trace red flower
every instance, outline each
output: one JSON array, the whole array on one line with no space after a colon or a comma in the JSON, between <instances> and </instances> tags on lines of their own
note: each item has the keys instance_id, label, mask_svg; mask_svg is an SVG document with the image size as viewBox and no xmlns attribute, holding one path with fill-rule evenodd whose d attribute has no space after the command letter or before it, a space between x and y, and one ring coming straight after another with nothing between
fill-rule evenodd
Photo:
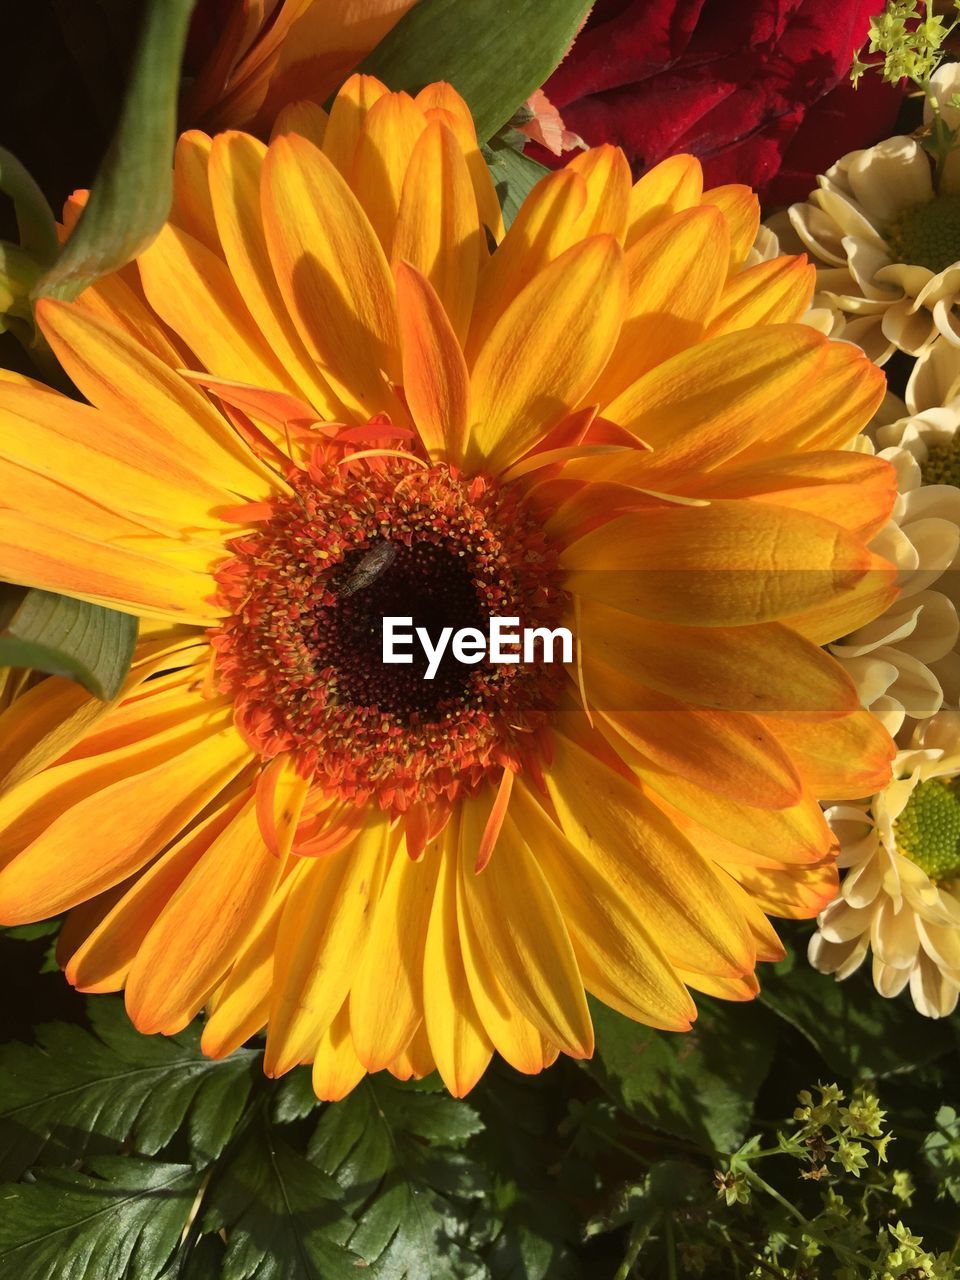
<instances>
[{"instance_id":1,"label":"red flower","mask_svg":"<svg viewBox=\"0 0 960 1280\"><path fill-rule=\"evenodd\" d=\"M769 204L781 204L806 196L816 176L848 150L873 143L891 132L900 102L900 91L869 75L855 92L847 79L853 55L866 39L870 16L884 8L880 0L600 0L570 53L544 87L549 100L561 111L565 126L592 144L612 142L624 147L638 174L674 152L690 152L701 158L709 186L737 181L758 189Z\"/></svg>"}]
</instances>

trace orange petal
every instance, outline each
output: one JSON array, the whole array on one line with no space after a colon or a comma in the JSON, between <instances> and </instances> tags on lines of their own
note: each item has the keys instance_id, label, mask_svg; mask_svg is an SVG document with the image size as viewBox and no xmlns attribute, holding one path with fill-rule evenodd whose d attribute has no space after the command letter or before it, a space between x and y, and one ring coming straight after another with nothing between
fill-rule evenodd
<instances>
[{"instance_id":1,"label":"orange petal","mask_svg":"<svg viewBox=\"0 0 960 1280\"><path fill-rule=\"evenodd\" d=\"M585 653L634 678L637 682L688 704L766 715L798 716L823 716L854 710L849 681L839 664L817 646L777 622L734 628L689 627L655 623L584 601L581 607L581 633Z\"/></svg>"},{"instance_id":2,"label":"orange petal","mask_svg":"<svg viewBox=\"0 0 960 1280\"><path fill-rule=\"evenodd\" d=\"M553 760L544 776L563 833L596 868L600 875L627 897L633 908L648 925L666 957L698 972L739 977L753 968L754 954L752 939L715 870L638 787L602 763L596 756L557 733Z\"/></svg>"},{"instance_id":3,"label":"orange petal","mask_svg":"<svg viewBox=\"0 0 960 1280\"><path fill-rule=\"evenodd\" d=\"M297 389L315 409L318 417L336 420L342 416L343 407L324 379L300 337L276 277L270 258L261 209L261 185L266 147L248 134L228 132L214 138L210 162L210 192L224 253L229 269L265 342L283 364ZM248 385L252 379L246 372L240 377Z\"/></svg>"},{"instance_id":4,"label":"orange petal","mask_svg":"<svg viewBox=\"0 0 960 1280\"><path fill-rule=\"evenodd\" d=\"M703 178L701 164L695 157L687 155L674 155L654 166L635 183L631 192L629 210L629 223L626 238L627 248L661 222L684 210L699 205L703 189Z\"/></svg>"},{"instance_id":5,"label":"orange petal","mask_svg":"<svg viewBox=\"0 0 960 1280\"><path fill-rule=\"evenodd\" d=\"M396 266L397 304L402 340L402 375L405 396L421 439L431 459L458 462L462 456L469 414L469 376L460 346L441 302L428 280L410 264L400 263Z\"/></svg>"},{"instance_id":6,"label":"orange petal","mask_svg":"<svg viewBox=\"0 0 960 1280\"><path fill-rule=\"evenodd\" d=\"M816 277L816 268L802 256L782 256L740 271L729 279L717 302L709 323L708 333L710 337L762 325L799 322L811 304Z\"/></svg>"},{"instance_id":7,"label":"orange petal","mask_svg":"<svg viewBox=\"0 0 960 1280\"><path fill-rule=\"evenodd\" d=\"M503 314L477 357L471 376L472 426L468 446L467 465L496 472L517 459L574 409L592 385L611 354L619 334L625 300L625 283L621 250L614 239L602 235L580 243L549 265L524 289Z\"/></svg>"},{"instance_id":8,"label":"orange petal","mask_svg":"<svg viewBox=\"0 0 960 1280\"><path fill-rule=\"evenodd\" d=\"M422 110L406 92L386 93L372 105L362 123L354 159L351 185L366 213L388 258L392 252L402 187L415 148L427 124Z\"/></svg>"},{"instance_id":9,"label":"orange petal","mask_svg":"<svg viewBox=\"0 0 960 1280\"><path fill-rule=\"evenodd\" d=\"M327 156L296 135L278 138L269 148L264 165L263 209L266 234L274 269L301 336L311 356L320 363L337 396L366 421L378 411L398 412L398 407L383 376L399 382L394 285L384 252L362 208Z\"/></svg>"},{"instance_id":10,"label":"orange petal","mask_svg":"<svg viewBox=\"0 0 960 1280\"><path fill-rule=\"evenodd\" d=\"M617 517L568 546L561 555L568 590L656 621L718 626L745 625L784 618L816 605L837 602L867 575L872 560L864 545L832 522L802 512L755 503L719 500L707 506L665 506Z\"/></svg>"},{"instance_id":11,"label":"orange petal","mask_svg":"<svg viewBox=\"0 0 960 1280\"><path fill-rule=\"evenodd\" d=\"M632 1018L665 1030L687 1031L697 1010L629 894L622 894L582 850L566 838L524 785L518 785L516 802L511 814L519 836L536 854L554 893L568 927L585 987L605 1003Z\"/></svg>"},{"instance_id":12,"label":"orange petal","mask_svg":"<svg viewBox=\"0 0 960 1280\"><path fill-rule=\"evenodd\" d=\"M393 263L408 262L429 280L441 301L459 342L464 343L470 322L481 258L485 253L474 190L464 155L452 131L435 120L420 134L404 178L393 248Z\"/></svg>"},{"instance_id":13,"label":"orange petal","mask_svg":"<svg viewBox=\"0 0 960 1280\"><path fill-rule=\"evenodd\" d=\"M808 789L816 795L835 800L853 799L875 794L889 782L891 764L896 748L885 728L867 710L859 710L838 720L822 723L771 718L764 721L788 751L803 776Z\"/></svg>"},{"instance_id":14,"label":"orange petal","mask_svg":"<svg viewBox=\"0 0 960 1280\"><path fill-rule=\"evenodd\" d=\"M176 1033L193 1018L246 941L248 933L272 895L280 875L280 864L264 845L257 820L255 799L251 797L237 816L215 840L166 905L138 951L126 985L126 1007L133 1023L144 1033Z\"/></svg>"}]
</instances>

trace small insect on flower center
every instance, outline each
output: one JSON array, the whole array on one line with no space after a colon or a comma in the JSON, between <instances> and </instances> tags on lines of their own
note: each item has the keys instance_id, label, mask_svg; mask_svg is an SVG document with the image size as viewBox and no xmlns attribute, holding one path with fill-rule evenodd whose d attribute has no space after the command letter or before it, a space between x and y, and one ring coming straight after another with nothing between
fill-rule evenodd
<instances>
[{"instance_id":1,"label":"small insect on flower center","mask_svg":"<svg viewBox=\"0 0 960 1280\"><path fill-rule=\"evenodd\" d=\"M944 780L935 778L918 784L895 823L895 837L898 850L923 870L933 881L948 881L960 875L960 789L954 779Z\"/></svg>"},{"instance_id":2,"label":"small insect on flower center","mask_svg":"<svg viewBox=\"0 0 960 1280\"><path fill-rule=\"evenodd\" d=\"M556 626L564 607L555 551L518 495L481 476L465 480L444 464L426 467L411 460L376 458L376 465L347 459L347 465L318 465L294 480L295 493L272 502L269 516L232 543L233 557L219 572L220 598L231 614L212 636L219 687L233 698L238 728L263 758L292 751L301 771L344 799L363 804L371 799L397 813L420 801L451 800L509 767L518 771L537 754L564 676L562 666L534 663L465 665L448 651L430 679L425 679L426 655L417 649L410 664L383 662L383 617L406 616L435 643L445 628L485 630L491 616L516 616L524 626Z\"/></svg>"},{"instance_id":3,"label":"small insect on flower center","mask_svg":"<svg viewBox=\"0 0 960 1280\"><path fill-rule=\"evenodd\" d=\"M893 261L925 267L936 274L960 260L960 196L940 196L931 201L922 202L903 212L889 228L887 237Z\"/></svg>"}]
</instances>

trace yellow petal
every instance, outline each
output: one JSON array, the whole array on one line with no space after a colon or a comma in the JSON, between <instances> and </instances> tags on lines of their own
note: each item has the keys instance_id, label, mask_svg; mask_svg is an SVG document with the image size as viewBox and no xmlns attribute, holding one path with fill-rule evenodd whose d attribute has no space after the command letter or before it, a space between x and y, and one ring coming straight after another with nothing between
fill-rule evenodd
<instances>
[{"instance_id":1,"label":"yellow petal","mask_svg":"<svg viewBox=\"0 0 960 1280\"><path fill-rule=\"evenodd\" d=\"M392 252L402 187L416 145L427 124L423 112L407 93L386 93L371 107L362 124L355 154L351 184L373 227L387 256Z\"/></svg>"},{"instance_id":2,"label":"yellow petal","mask_svg":"<svg viewBox=\"0 0 960 1280\"><path fill-rule=\"evenodd\" d=\"M733 628L686 627L650 622L585 600L581 607L581 630L584 653L656 690L690 704L765 715L828 715L851 709L849 680L838 663L816 645L777 622Z\"/></svg>"},{"instance_id":3,"label":"yellow petal","mask_svg":"<svg viewBox=\"0 0 960 1280\"><path fill-rule=\"evenodd\" d=\"M220 254L220 243L210 197L208 174L212 139L201 130L187 130L177 141L174 162L174 192L169 221L216 254Z\"/></svg>"},{"instance_id":4,"label":"yellow petal","mask_svg":"<svg viewBox=\"0 0 960 1280\"><path fill-rule=\"evenodd\" d=\"M422 978L424 942L435 890L438 859L435 847L428 849L421 860L413 862L402 848L395 853L384 883L383 892L375 908L369 939L350 990L350 1028L356 1054L369 1071L379 1070L391 1063L406 1047L423 1017Z\"/></svg>"},{"instance_id":5,"label":"yellow petal","mask_svg":"<svg viewBox=\"0 0 960 1280\"><path fill-rule=\"evenodd\" d=\"M516 802L510 816L516 823L518 835L536 854L564 915L586 988L605 1003L632 1018L665 1030L687 1030L697 1010L629 895L621 893L582 850L567 840L524 785L518 785Z\"/></svg>"},{"instance_id":6,"label":"yellow petal","mask_svg":"<svg viewBox=\"0 0 960 1280\"><path fill-rule=\"evenodd\" d=\"M214 138L210 161L210 187L213 207L226 261L265 342L282 363L299 392L313 405L320 417L335 420L342 414L342 406L324 379L300 337L271 264L261 209L261 185L266 147L250 135L230 131ZM243 381L250 382L251 378L245 375Z\"/></svg>"},{"instance_id":7,"label":"yellow petal","mask_svg":"<svg viewBox=\"0 0 960 1280\"><path fill-rule=\"evenodd\" d=\"M126 985L126 1008L132 1020L141 1032L175 1034L194 1017L246 941L246 937L270 899L280 875L280 864L263 843L257 820L255 800L252 796L234 819L215 840L170 899L138 951Z\"/></svg>"},{"instance_id":8,"label":"yellow petal","mask_svg":"<svg viewBox=\"0 0 960 1280\"><path fill-rule=\"evenodd\" d=\"M412 266L401 262L396 269L398 314L400 319L403 386L408 405L422 442L433 460L459 461L463 451L469 413L469 376L461 349L441 302L428 280Z\"/></svg>"},{"instance_id":9,"label":"yellow petal","mask_svg":"<svg viewBox=\"0 0 960 1280\"><path fill-rule=\"evenodd\" d=\"M499 320L477 357L471 376L472 425L468 444L467 465L496 472L512 463L577 406L596 379L611 354L619 334L625 300L625 284L621 250L614 239L602 235L580 243L549 265L522 291Z\"/></svg>"},{"instance_id":10,"label":"yellow petal","mask_svg":"<svg viewBox=\"0 0 960 1280\"><path fill-rule=\"evenodd\" d=\"M729 184L711 189L703 193L701 204L711 204L720 209L728 225L730 233L730 272L734 271L745 261L756 238L760 220L759 200L750 187L740 184Z\"/></svg>"},{"instance_id":11,"label":"yellow petal","mask_svg":"<svg viewBox=\"0 0 960 1280\"><path fill-rule=\"evenodd\" d=\"M334 100L324 138L323 152L348 181L352 178L355 155L363 123L371 107L388 92L387 87L373 76L354 74L347 79Z\"/></svg>"},{"instance_id":12,"label":"yellow petal","mask_svg":"<svg viewBox=\"0 0 960 1280\"><path fill-rule=\"evenodd\" d=\"M202 1052L216 1058L226 1057L263 1029L268 1017L273 980L274 959L279 928L288 894L295 880L307 870L306 865L294 866L275 890L255 921L250 926L243 944L214 1000L208 1008L201 1041Z\"/></svg>"},{"instance_id":13,"label":"yellow petal","mask_svg":"<svg viewBox=\"0 0 960 1280\"><path fill-rule=\"evenodd\" d=\"M695 156L677 155L668 158L652 168L635 183L631 191L626 246L630 246L659 223L686 209L692 208L699 204L703 190L702 168Z\"/></svg>"},{"instance_id":14,"label":"yellow petal","mask_svg":"<svg viewBox=\"0 0 960 1280\"><path fill-rule=\"evenodd\" d=\"M320 149L323 145L329 116L317 103L305 99L288 103L278 114L271 129L270 141L286 133L295 133L306 138Z\"/></svg>"},{"instance_id":15,"label":"yellow petal","mask_svg":"<svg viewBox=\"0 0 960 1280\"><path fill-rule=\"evenodd\" d=\"M128 334L90 314L83 308L43 299L37 306L37 321L65 370L85 397L102 409L148 429L151 440L177 454L195 473L215 479L232 493L251 498L267 498L274 489L269 476L203 394Z\"/></svg>"},{"instance_id":16,"label":"yellow petal","mask_svg":"<svg viewBox=\"0 0 960 1280\"><path fill-rule=\"evenodd\" d=\"M366 420L379 411L397 412L399 408L384 379L384 371L394 382L399 381L394 286L384 252L362 208L329 159L308 142L294 135L279 138L270 146L264 165L263 211L266 234L274 269L300 334L311 356L319 362L338 397Z\"/></svg>"},{"instance_id":17,"label":"yellow petal","mask_svg":"<svg viewBox=\"0 0 960 1280\"><path fill-rule=\"evenodd\" d=\"M762 325L799 322L811 304L817 269L803 256L782 256L741 271L731 277L716 303L708 330L710 337Z\"/></svg>"},{"instance_id":18,"label":"yellow petal","mask_svg":"<svg viewBox=\"0 0 960 1280\"><path fill-rule=\"evenodd\" d=\"M627 310L617 347L590 398L606 404L645 372L699 341L725 281L729 242L726 226L718 211L709 206L685 211L657 225L632 245L625 258L628 283Z\"/></svg>"},{"instance_id":19,"label":"yellow petal","mask_svg":"<svg viewBox=\"0 0 960 1280\"><path fill-rule=\"evenodd\" d=\"M757 503L719 500L707 506L665 506L618 517L585 535L561 553L561 566L568 571L566 589L657 621L719 626L744 625L780 619L825 602L841 602L844 594L865 577L872 563L864 544L833 523L806 513Z\"/></svg>"},{"instance_id":20,"label":"yellow petal","mask_svg":"<svg viewBox=\"0 0 960 1280\"><path fill-rule=\"evenodd\" d=\"M445 1085L454 1096L462 1097L476 1084L492 1057L493 1047L481 1021L469 989L460 942L456 901L459 858L457 821L450 822L438 838L438 868L435 893L425 939L423 978L424 1023L431 1055Z\"/></svg>"},{"instance_id":21,"label":"yellow petal","mask_svg":"<svg viewBox=\"0 0 960 1280\"><path fill-rule=\"evenodd\" d=\"M753 968L754 958L752 939L716 872L637 786L612 771L590 752L557 733L553 761L545 773L548 790L564 834L596 868L600 875L630 900L635 911L647 922L662 950L669 959L697 972L739 977Z\"/></svg>"},{"instance_id":22,"label":"yellow petal","mask_svg":"<svg viewBox=\"0 0 960 1280\"><path fill-rule=\"evenodd\" d=\"M236 816L243 802L242 797L218 806L213 814L194 827L133 880L112 906L61 960L68 981L81 991L112 991L121 989L142 942L169 900L213 843Z\"/></svg>"},{"instance_id":23,"label":"yellow petal","mask_svg":"<svg viewBox=\"0 0 960 1280\"><path fill-rule=\"evenodd\" d=\"M470 322L481 258L485 251L473 187L464 155L452 131L436 120L422 130L404 177L393 249L393 263L408 262L429 280L441 301L459 342L464 343Z\"/></svg>"},{"instance_id":24,"label":"yellow petal","mask_svg":"<svg viewBox=\"0 0 960 1280\"><path fill-rule=\"evenodd\" d=\"M222 713L205 717L201 728L194 717L137 745L54 767L30 779L0 799L3 838L0 856L7 855L0 876L0 918L6 923L21 923L54 915L122 881L145 864L182 830L236 775L249 758L249 750Z\"/></svg>"},{"instance_id":25,"label":"yellow petal","mask_svg":"<svg viewBox=\"0 0 960 1280\"><path fill-rule=\"evenodd\" d=\"M582 982L566 927L549 885L531 850L517 837L515 827L505 822L498 851L481 873L473 872L490 805L487 797L482 796L462 801L461 853L464 900L479 948L498 976L508 999L541 1031L542 1035L573 1057L589 1057L593 1051L593 1033Z\"/></svg>"},{"instance_id":26,"label":"yellow petal","mask_svg":"<svg viewBox=\"0 0 960 1280\"><path fill-rule=\"evenodd\" d=\"M294 384L268 346L253 319L238 286L224 260L195 239L168 223L137 261L145 293L152 308L176 334L183 338L206 369L221 376L271 388L294 390Z\"/></svg>"},{"instance_id":27,"label":"yellow petal","mask_svg":"<svg viewBox=\"0 0 960 1280\"><path fill-rule=\"evenodd\" d=\"M345 1098L363 1078L366 1072L355 1051L351 1037L349 1011L345 1002L322 1036L314 1052L312 1075L313 1088L317 1097L324 1101L336 1102Z\"/></svg>"},{"instance_id":28,"label":"yellow petal","mask_svg":"<svg viewBox=\"0 0 960 1280\"><path fill-rule=\"evenodd\" d=\"M629 164L622 150L609 144L602 144L578 153L567 163L567 170L580 174L586 185L587 197L586 204L577 224L578 238L608 233L622 243L627 229L631 191L631 177Z\"/></svg>"},{"instance_id":29,"label":"yellow petal","mask_svg":"<svg viewBox=\"0 0 960 1280\"><path fill-rule=\"evenodd\" d=\"M291 890L278 935L272 996L264 1064L268 1075L281 1075L312 1054L346 997L365 946L378 890L387 832L387 825L377 814L347 848L313 862L310 874L301 876Z\"/></svg>"}]
</instances>

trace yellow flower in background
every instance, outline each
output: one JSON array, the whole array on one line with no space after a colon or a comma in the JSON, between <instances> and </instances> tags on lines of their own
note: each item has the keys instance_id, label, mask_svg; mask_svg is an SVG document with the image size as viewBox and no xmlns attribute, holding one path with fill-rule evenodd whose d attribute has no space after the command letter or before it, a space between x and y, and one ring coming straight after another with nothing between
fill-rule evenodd
<instances>
[{"instance_id":1,"label":"yellow flower in background","mask_svg":"<svg viewBox=\"0 0 960 1280\"><path fill-rule=\"evenodd\" d=\"M472 1087L495 1051L526 1073L594 1048L585 992L651 1026L685 1030L696 1013L689 989L740 1000L756 994L755 963L783 954L767 915L812 917L835 892L834 841L816 797L865 795L885 784L893 747L823 643L854 630L891 602L891 568L865 545L886 522L897 488L886 462L843 449L876 409L884 378L858 351L796 323L809 306L813 273L801 258L744 265L758 227L758 203L742 186L704 192L697 161L673 157L634 184L621 151L598 147L541 180L506 233L465 105L447 85L431 85L415 98L354 76L326 118L317 108L296 107L268 148L245 133L187 134L178 146L173 219L134 266L98 282L75 303L42 302L38 323L90 406L33 385L0 388L0 574L112 605L142 618L136 662L120 698L106 706L56 678L20 696L0 721L0 921L26 922L69 910L59 949L69 979L86 992L124 989L132 1020L145 1032L175 1032L206 1007L205 1051L222 1056L265 1027L269 1073L312 1061L319 1096L342 1097L369 1069L419 1077L435 1067L457 1095ZM570 667L442 664L435 680L381 662L381 615L413 613L428 626L484 627L492 615L574 630L580 651Z\"/></svg>"},{"instance_id":2,"label":"yellow flower in background","mask_svg":"<svg viewBox=\"0 0 960 1280\"><path fill-rule=\"evenodd\" d=\"M910 748L896 755L893 780L869 801L831 806L826 814L841 843L839 864L846 869L839 897L822 912L808 951L815 968L843 979L858 969L871 951L873 984L881 995L894 998L908 986L917 1011L931 1018L945 1017L955 1010L960 989L960 715L944 711L919 725Z\"/></svg>"},{"instance_id":3,"label":"yellow flower in background","mask_svg":"<svg viewBox=\"0 0 960 1280\"><path fill-rule=\"evenodd\" d=\"M359 62L384 37L413 4L414 0L351 0L333 5L319 0L200 0L194 18L191 46L200 63L184 103L184 119L207 128L248 127L269 129L281 108L301 98L323 103Z\"/></svg>"}]
</instances>

